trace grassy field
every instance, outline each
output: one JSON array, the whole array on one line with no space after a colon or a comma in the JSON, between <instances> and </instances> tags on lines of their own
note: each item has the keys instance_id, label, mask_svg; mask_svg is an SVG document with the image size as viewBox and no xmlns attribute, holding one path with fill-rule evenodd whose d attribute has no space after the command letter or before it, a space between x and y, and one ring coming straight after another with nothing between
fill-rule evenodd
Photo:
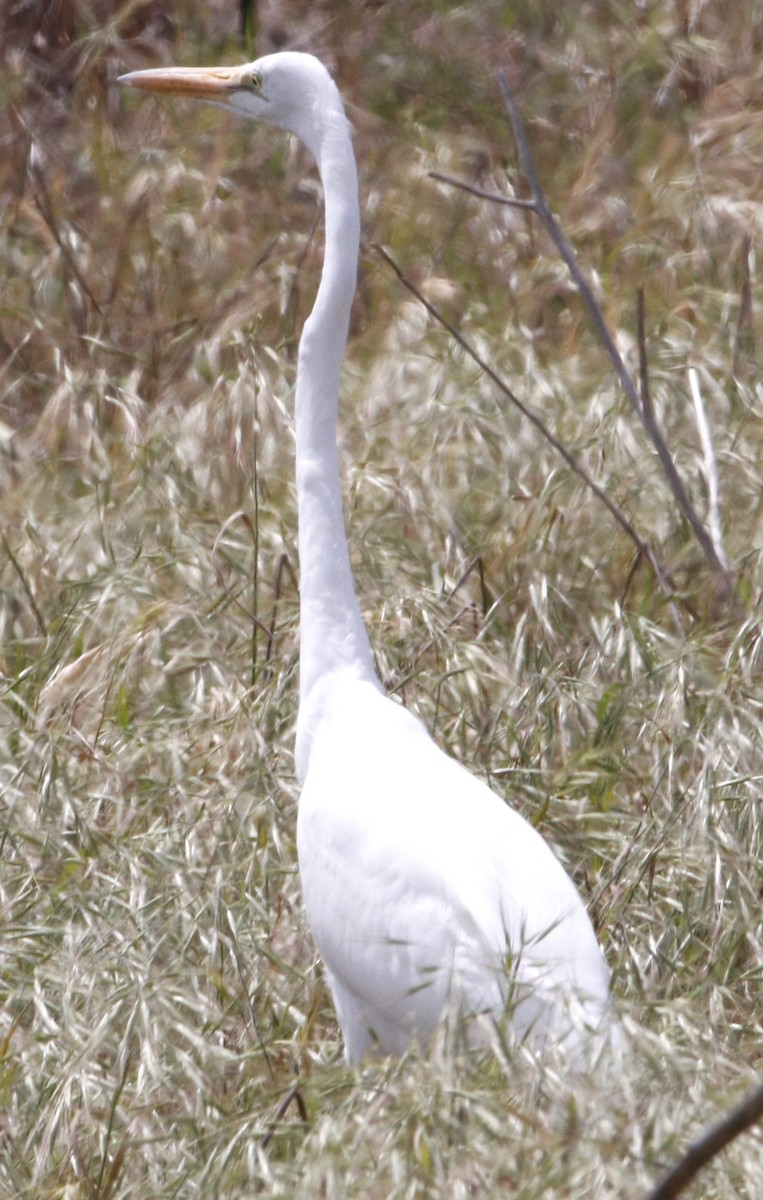
<instances>
[{"instance_id":1,"label":"grassy field","mask_svg":"<svg viewBox=\"0 0 763 1200\"><path fill-rule=\"evenodd\" d=\"M2 25L0 397L0 1193L11 1197L98 1200L272 1197L639 1199L703 1127L743 1097L761 1075L763 632L760 620L763 470L759 249L763 227L763 7L761 3L393 3L260 6L256 48L241 48L234 1L9 3ZM142 101L115 86L120 71L163 63L236 62L285 44L321 54L335 71L356 130L365 238L340 418L347 519L358 587L382 676L449 750L508 797L557 849L589 906L609 963L626 1042L622 1062L588 1080L522 1052L470 1057L441 1040L428 1055L347 1072L335 1018L302 912L296 867L293 738L297 699L297 576L292 394L298 334L315 292L322 254L320 194L308 156L285 138L192 105ZM533 218L431 179L438 170L495 193L527 195L495 76L502 66L513 86L546 192L631 370L638 370L637 293L642 288L654 412L698 514L712 517L716 474L720 531L737 598L725 601L553 247ZM667 588L596 497L399 282L372 246L383 243L404 271L547 424L648 542L671 582ZM717 1158L688 1195L714 1200L763 1196L763 1143L752 1131ZM688 382L693 367L713 453L704 444Z\"/></svg>"}]
</instances>

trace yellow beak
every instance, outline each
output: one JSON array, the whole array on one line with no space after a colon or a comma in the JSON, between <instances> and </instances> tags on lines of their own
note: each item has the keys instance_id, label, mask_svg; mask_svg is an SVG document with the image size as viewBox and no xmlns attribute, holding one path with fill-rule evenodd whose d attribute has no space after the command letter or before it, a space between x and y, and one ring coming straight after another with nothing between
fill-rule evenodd
<instances>
[{"instance_id":1,"label":"yellow beak","mask_svg":"<svg viewBox=\"0 0 763 1200\"><path fill-rule=\"evenodd\" d=\"M199 99L214 100L224 103L226 95L243 87L241 67L225 68L194 68L169 67L132 72L118 77L119 82L143 91L157 94L189 97Z\"/></svg>"}]
</instances>

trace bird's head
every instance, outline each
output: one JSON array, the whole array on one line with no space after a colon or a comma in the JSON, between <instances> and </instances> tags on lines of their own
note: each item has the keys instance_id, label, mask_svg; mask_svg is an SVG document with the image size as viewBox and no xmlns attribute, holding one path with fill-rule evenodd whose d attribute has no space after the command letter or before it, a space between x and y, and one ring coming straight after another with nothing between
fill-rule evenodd
<instances>
[{"instance_id":1,"label":"bird's head","mask_svg":"<svg viewBox=\"0 0 763 1200\"><path fill-rule=\"evenodd\" d=\"M320 61L309 54L294 52L282 52L263 57L244 66L197 68L169 67L132 72L119 77L119 81L139 90L159 95L186 97L204 101L258 121L290 132L300 138L316 156L323 130L327 121L344 113L332 78Z\"/></svg>"}]
</instances>

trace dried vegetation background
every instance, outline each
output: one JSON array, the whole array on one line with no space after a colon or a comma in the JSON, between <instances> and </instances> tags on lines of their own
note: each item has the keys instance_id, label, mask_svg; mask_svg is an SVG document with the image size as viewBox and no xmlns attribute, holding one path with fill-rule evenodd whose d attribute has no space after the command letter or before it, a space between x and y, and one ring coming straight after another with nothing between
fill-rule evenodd
<instances>
[{"instance_id":1,"label":"dried vegetation background","mask_svg":"<svg viewBox=\"0 0 763 1200\"><path fill-rule=\"evenodd\" d=\"M703 1125L743 1095L761 1071L762 512L759 251L763 221L763 8L760 3L381 3L317 2L254 7L243 46L235 0L5 0L0 17L0 271L0 630L0 1191L23 1198L316 1197L639 1197ZM447 747L504 792L558 849L588 901L609 961L628 1046L621 1072L577 1083L527 1055L471 1061L447 1047L354 1076L342 1069L337 1027L302 916L295 866L296 554L291 400L297 339L321 269L320 193L308 157L286 139L189 105L143 102L114 85L120 71L167 62L235 62L284 45L319 52L337 73L357 132L366 237L341 412L347 516L360 593L383 675ZM738 600L720 607L705 563L549 241L529 215L485 202L429 178L436 169L491 191L526 195L495 74L505 68L525 120L543 183L630 367L637 367L636 292L644 288L649 369L654 408L692 500L705 520L713 486L686 375L694 367L714 450L723 541ZM399 283L371 246L384 243L409 276L545 420L653 546L673 581L669 597L607 512ZM763 1195L763 1146L752 1132L714 1162L693 1194L707 1199Z\"/></svg>"}]
</instances>

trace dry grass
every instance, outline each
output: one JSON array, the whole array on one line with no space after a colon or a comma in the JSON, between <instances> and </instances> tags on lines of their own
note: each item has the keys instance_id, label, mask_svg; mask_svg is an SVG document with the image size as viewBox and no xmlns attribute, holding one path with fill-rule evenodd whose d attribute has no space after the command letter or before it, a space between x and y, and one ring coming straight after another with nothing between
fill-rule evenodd
<instances>
[{"instance_id":1,"label":"dry grass","mask_svg":"<svg viewBox=\"0 0 763 1200\"><path fill-rule=\"evenodd\" d=\"M12 1197L401 1197L638 1197L703 1124L739 1098L760 1072L762 696L760 300L755 258L762 226L760 5L583 5L561 19L552 5L474 6L280 9L286 33L335 62L358 129L367 238L381 241L568 444L668 563L680 590L670 604L607 514L410 299L369 248L364 258L343 402L347 511L360 592L383 674L448 748L503 790L557 847L590 904L610 964L628 1046L618 1070L581 1082L517 1054L470 1061L444 1039L428 1056L348 1074L341 1065L338 1031L301 913L294 844L296 793L291 757L296 698L296 567L290 395L298 334L321 264L318 193L305 155L281 140L193 108L139 104L113 87L116 70L156 62L237 59L234 4L175 4L176 45L156 5L68 3L45 44L30 45L21 5L4 41L0 257L2 273L0 652L0 1139L0 1190ZM527 217L452 192L425 177L440 168L501 190L515 160L492 69L508 65L549 195L631 363L635 363L635 291L645 286L654 405L695 504L706 514L708 484L686 371L696 368L718 464L723 533L745 613L709 615L707 573L550 246ZM763 1149L753 1132L716 1160L695 1193L709 1199L763 1195ZM261 48L278 40L273 17L262 9Z\"/></svg>"}]
</instances>

